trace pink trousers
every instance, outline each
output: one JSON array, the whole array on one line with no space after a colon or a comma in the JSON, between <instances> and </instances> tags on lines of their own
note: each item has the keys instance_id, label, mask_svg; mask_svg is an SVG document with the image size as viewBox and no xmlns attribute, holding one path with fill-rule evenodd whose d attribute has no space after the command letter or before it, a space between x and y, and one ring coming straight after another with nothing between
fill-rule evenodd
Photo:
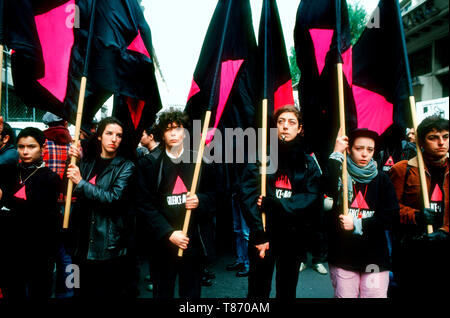
<instances>
[{"instance_id":1,"label":"pink trousers","mask_svg":"<svg viewBox=\"0 0 450 318\"><path fill-rule=\"evenodd\" d=\"M334 298L387 298L387 291L389 283L389 271L377 272L359 272L349 271L329 264L330 276L335 293Z\"/></svg>"}]
</instances>

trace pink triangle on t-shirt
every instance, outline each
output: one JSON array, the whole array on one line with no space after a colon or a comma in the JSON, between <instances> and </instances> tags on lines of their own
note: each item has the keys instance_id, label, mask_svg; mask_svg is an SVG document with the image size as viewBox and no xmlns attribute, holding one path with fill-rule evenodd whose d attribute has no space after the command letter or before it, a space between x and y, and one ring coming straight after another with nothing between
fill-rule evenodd
<instances>
[{"instance_id":1,"label":"pink triangle on t-shirt","mask_svg":"<svg viewBox=\"0 0 450 318\"><path fill-rule=\"evenodd\" d=\"M94 185L96 184L96 177L98 176L95 176L89 180L89 184L90 183Z\"/></svg>"},{"instance_id":2,"label":"pink triangle on t-shirt","mask_svg":"<svg viewBox=\"0 0 450 318\"><path fill-rule=\"evenodd\" d=\"M25 188L25 186L23 186L15 193L14 197L25 200L27 200Z\"/></svg>"},{"instance_id":3,"label":"pink triangle on t-shirt","mask_svg":"<svg viewBox=\"0 0 450 318\"><path fill-rule=\"evenodd\" d=\"M291 184L290 181L286 175L282 176L280 176L276 181L275 186L276 188L280 188L292 190Z\"/></svg>"},{"instance_id":4,"label":"pink triangle on t-shirt","mask_svg":"<svg viewBox=\"0 0 450 318\"><path fill-rule=\"evenodd\" d=\"M177 176L176 182L173 190L172 194L179 194L186 193L188 192L186 187L181 178L179 177L181 176Z\"/></svg>"},{"instance_id":5,"label":"pink triangle on t-shirt","mask_svg":"<svg viewBox=\"0 0 450 318\"><path fill-rule=\"evenodd\" d=\"M438 184L437 183L434 189L431 197L431 201L434 202L441 202L443 198L442 192Z\"/></svg>"},{"instance_id":6,"label":"pink triangle on t-shirt","mask_svg":"<svg viewBox=\"0 0 450 318\"><path fill-rule=\"evenodd\" d=\"M386 166L392 166L394 165L394 161L391 155L386 162L385 165Z\"/></svg>"},{"instance_id":7,"label":"pink triangle on t-shirt","mask_svg":"<svg viewBox=\"0 0 450 318\"><path fill-rule=\"evenodd\" d=\"M365 209L368 210L369 208L361 192L362 191L359 191L356 197L351 206L353 208Z\"/></svg>"}]
</instances>

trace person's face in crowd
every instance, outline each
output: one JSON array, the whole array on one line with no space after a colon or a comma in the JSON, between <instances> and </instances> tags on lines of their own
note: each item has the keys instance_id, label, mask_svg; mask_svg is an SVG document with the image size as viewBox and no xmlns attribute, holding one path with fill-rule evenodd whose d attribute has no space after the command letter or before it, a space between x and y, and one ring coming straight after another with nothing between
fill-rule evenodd
<instances>
[{"instance_id":1,"label":"person's face in crowd","mask_svg":"<svg viewBox=\"0 0 450 318\"><path fill-rule=\"evenodd\" d=\"M302 130L302 126L300 125L296 115L292 112L285 112L280 114L277 120L278 138L287 142L291 141L296 138L296 137Z\"/></svg>"},{"instance_id":2,"label":"person's face in crowd","mask_svg":"<svg viewBox=\"0 0 450 318\"><path fill-rule=\"evenodd\" d=\"M43 149L36 140L36 139L30 136L26 137L23 137L18 140L17 144L17 148L19 155L21 161L25 163L30 163L28 164L35 162L41 158L43 154Z\"/></svg>"},{"instance_id":3,"label":"person's face in crowd","mask_svg":"<svg viewBox=\"0 0 450 318\"><path fill-rule=\"evenodd\" d=\"M117 124L108 124L102 134L98 139L101 141L102 151L101 157L105 158L114 158L121 143L123 135L123 131L121 126Z\"/></svg>"},{"instance_id":4,"label":"person's face in crowd","mask_svg":"<svg viewBox=\"0 0 450 318\"><path fill-rule=\"evenodd\" d=\"M164 133L164 141L166 146L170 149L174 147L178 147L182 145L183 144L183 140L185 137L185 133L183 125L178 125L176 122L169 124Z\"/></svg>"},{"instance_id":5,"label":"person's face in crowd","mask_svg":"<svg viewBox=\"0 0 450 318\"><path fill-rule=\"evenodd\" d=\"M373 139L366 137L359 137L355 139L355 140L351 148L348 152L354 162L359 166L363 167L368 165L374 154L375 146L375 142Z\"/></svg>"},{"instance_id":6,"label":"person's face in crowd","mask_svg":"<svg viewBox=\"0 0 450 318\"><path fill-rule=\"evenodd\" d=\"M407 138L408 136L408 142L412 142L415 143L415 130L413 129L412 128L409 132Z\"/></svg>"},{"instance_id":7,"label":"person's face in crowd","mask_svg":"<svg viewBox=\"0 0 450 318\"><path fill-rule=\"evenodd\" d=\"M8 140L9 140L9 136L8 135L4 136L3 136L0 131L0 149L7 144Z\"/></svg>"},{"instance_id":8,"label":"person's face in crowd","mask_svg":"<svg viewBox=\"0 0 450 318\"><path fill-rule=\"evenodd\" d=\"M142 146L148 148L150 146L151 138L144 130L140 141L140 142Z\"/></svg>"},{"instance_id":9,"label":"person's face in crowd","mask_svg":"<svg viewBox=\"0 0 450 318\"><path fill-rule=\"evenodd\" d=\"M440 132L434 130L429 132L425 135L423 147L425 152L435 159L440 159L446 156L449 150L449 131L445 130Z\"/></svg>"}]
</instances>

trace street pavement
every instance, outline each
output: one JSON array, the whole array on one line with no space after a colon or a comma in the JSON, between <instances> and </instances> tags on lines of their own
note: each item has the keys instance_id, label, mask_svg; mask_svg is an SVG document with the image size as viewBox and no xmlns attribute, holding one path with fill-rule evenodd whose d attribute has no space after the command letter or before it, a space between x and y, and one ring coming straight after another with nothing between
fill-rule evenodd
<instances>
[{"instance_id":1,"label":"street pavement","mask_svg":"<svg viewBox=\"0 0 450 318\"><path fill-rule=\"evenodd\" d=\"M236 272L225 270L225 266L234 262L234 258L229 252L219 256L216 262L209 269L215 273L216 277L213 281L212 286L202 286L202 298L246 298L248 281L248 277L236 277ZM311 258L308 254L307 268L299 274L299 282L297 288L297 298L333 298L333 290L329 274L325 275L320 274L311 268ZM146 289L148 283L143 279L148 273L148 266L143 265L141 269L141 278L139 284L140 298L152 298L154 294ZM275 298L275 273L272 285L271 298ZM176 289L175 294L177 298L178 293ZM327 269L328 271L328 265L324 264Z\"/></svg>"}]
</instances>

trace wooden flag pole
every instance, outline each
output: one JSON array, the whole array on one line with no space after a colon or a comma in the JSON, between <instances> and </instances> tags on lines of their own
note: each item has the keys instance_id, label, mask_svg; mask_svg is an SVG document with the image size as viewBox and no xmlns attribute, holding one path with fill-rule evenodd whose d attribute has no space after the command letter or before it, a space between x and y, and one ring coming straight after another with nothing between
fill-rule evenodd
<instances>
[{"instance_id":1,"label":"wooden flag pole","mask_svg":"<svg viewBox=\"0 0 450 318\"><path fill-rule=\"evenodd\" d=\"M344 136L346 134L345 113L344 89L343 80L343 64L338 62L337 67L338 92L339 104L339 111L341 132ZM342 166L342 172L343 194L343 214L346 215L348 214L348 184L347 161L347 154L344 150L344 158Z\"/></svg>"},{"instance_id":2,"label":"wooden flag pole","mask_svg":"<svg viewBox=\"0 0 450 318\"><path fill-rule=\"evenodd\" d=\"M420 149L419 141L417 137L417 123L415 97L411 95L409 99L410 102L410 106L412 118L413 126L415 130L416 136L416 145L417 151L418 167L420 179L423 200L425 208L430 208L430 204L428 191L426 177L425 172L425 168L423 159L423 155ZM427 225L427 234L433 233L433 225Z\"/></svg>"},{"instance_id":3,"label":"wooden flag pole","mask_svg":"<svg viewBox=\"0 0 450 318\"><path fill-rule=\"evenodd\" d=\"M75 139L74 143L77 147L79 144L79 140L83 110L87 80L87 75L89 67L89 60L93 36L94 29L94 25L96 9L96 4L97 0L93 0L91 10L89 30L87 45L83 71L80 86L79 96L77 110L75 130ZM73 184L72 180L68 180L68 184L66 198L64 214L63 226L64 230L68 228L70 212L72 198ZM76 157L71 157L70 164L76 164Z\"/></svg>"},{"instance_id":4,"label":"wooden flag pole","mask_svg":"<svg viewBox=\"0 0 450 318\"><path fill-rule=\"evenodd\" d=\"M81 126L82 117L84 104L85 93L87 81L87 79L84 75L81 80L77 112L75 130L75 139L74 144L78 146ZM73 184L72 180L69 179L68 182L64 214L63 228L68 229L70 212L72 198ZM76 164L76 157L71 157L70 164Z\"/></svg>"},{"instance_id":5,"label":"wooden flag pole","mask_svg":"<svg viewBox=\"0 0 450 318\"><path fill-rule=\"evenodd\" d=\"M263 99L262 104L262 141L261 145L262 149L261 158L261 196L266 197L266 189L267 161L267 131L268 103L268 99ZM261 218L262 216L263 230L266 231L266 215L264 211L262 211Z\"/></svg>"},{"instance_id":6,"label":"wooden flag pole","mask_svg":"<svg viewBox=\"0 0 450 318\"><path fill-rule=\"evenodd\" d=\"M190 192L190 195L194 195L196 192L200 171L204 150L206 139L207 134L211 116L211 112L209 109L205 114L205 118L203 127L202 132L199 150L197 154L197 158L194 173L193 179ZM191 210L187 210L186 213L182 232L187 235L190 219L191 214ZM178 256L181 257L183 256L183 249L179 248L178 252Z\"/></svg>"},{"instance_id":7,"label":"wooden flag pole","mask_svg":"<svg viewBox=\"0 0 450 318\"><path fill-rule=\"evenodd\" d=\"M1 115L1 111L2 105L1 107L2 95L2 90L3 72L3 52L4 46L0 44L0 117ZM6 85L8 85L7 82Z\"/></svg>"}]
</instances>

